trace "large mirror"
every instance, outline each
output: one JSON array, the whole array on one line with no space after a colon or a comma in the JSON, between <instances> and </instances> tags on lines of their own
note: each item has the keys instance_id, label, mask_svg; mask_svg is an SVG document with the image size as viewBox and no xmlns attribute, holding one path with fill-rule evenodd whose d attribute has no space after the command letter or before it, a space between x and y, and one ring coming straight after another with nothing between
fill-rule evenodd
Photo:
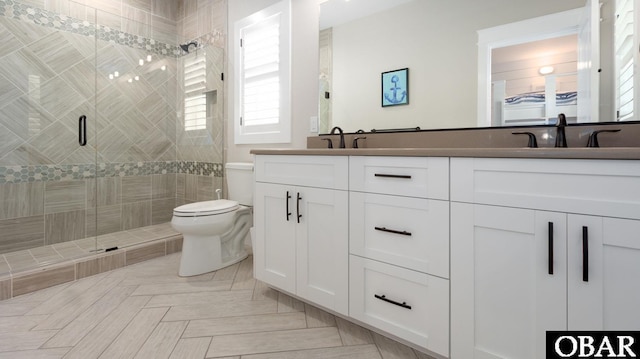
<instances>
[{"instance_id":1,"label":"large mirror","mask_svg":"<svg viewBox=\"0 0 640 359\"><path fill-rule=\"evenodd\" d=\"M570 11L587 6L586 0L517 0L465 0L449 1L427 0L324 0L320 6L320 97L319 101L320 133L327 133L332 126L339 126L347 132L410 128L432 129L486 126L543 124L552 122L562 101L578 92L577 75L580 59L567 60L567 56L577 56L578 45L566 45L578 41L578 29L573 34L557 33L558 41L552 41L549 36L532 36L530 40L536 51L525 48L526 33L512 43L503 40L500 48L493 48L495 63L488 65L487 69L503 72L492 77L501 81L506 68L528 79L525 85L522 78L502 88L494 83L487 84L487 121L478 121L483 109L478 98L484 80L479 70L479 35L483 30L558 13L576 14ZM615 0L600 1L599 37L599 94L588 100L598 114L595 118L602 122L615 121L618 99L615 82L613 39ZM505 102L525 92L546 94L549 99L552 92L558 96L554 107L543 104L549 111L539 115L540 121L503 120L496 120L496 116L505 116L499 108L491 109L495 95ZM382 106L382 72L409 68L409 104L400 106ZM535 58L553 59L557 62L547 64L554 68L550 74L540 73L541 64ZM540 49L541 43L559 44L557 48ZM566 17L559 22L575 23L579 20ZM523 58L524 53L530 53L533 58ZM516 68L526 63L528 68Z\"/></svg>"}]
</instances>

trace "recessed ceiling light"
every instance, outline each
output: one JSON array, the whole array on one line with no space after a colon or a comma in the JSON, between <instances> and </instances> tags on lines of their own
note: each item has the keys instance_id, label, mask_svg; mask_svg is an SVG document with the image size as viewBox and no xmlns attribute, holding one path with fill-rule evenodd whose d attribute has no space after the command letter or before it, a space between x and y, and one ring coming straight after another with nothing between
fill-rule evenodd
<instances>
[{"instance_id":1,"label":"recessed ceiling light","mask_svg":"<svg viewBox=\"0 0 640 359\"><path fill-rule=\"evenodd\" d=\"M539 69L539 73L542 75L546 75L550 74L554 72L554 67L552 66L544 66Z\"/></svg>"}]
</instances>

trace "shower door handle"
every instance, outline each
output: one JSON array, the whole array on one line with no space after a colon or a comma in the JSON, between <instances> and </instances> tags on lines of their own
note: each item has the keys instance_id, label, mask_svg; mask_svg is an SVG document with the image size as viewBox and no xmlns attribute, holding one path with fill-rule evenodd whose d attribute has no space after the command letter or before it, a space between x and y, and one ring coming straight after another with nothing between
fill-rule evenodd
<instances>
[{"instance_id":1,"label":"shower door handle","mask_svg":"<svg viewBox=\"0 0 640 359\"><path fill-rule=\"evenodd\" d=\"M82 114L79 118L79 127L78 134L79 138L78 139L80 146L85 146L87 142L86 133L86 116Z\"/></svg>"}]
</instances>

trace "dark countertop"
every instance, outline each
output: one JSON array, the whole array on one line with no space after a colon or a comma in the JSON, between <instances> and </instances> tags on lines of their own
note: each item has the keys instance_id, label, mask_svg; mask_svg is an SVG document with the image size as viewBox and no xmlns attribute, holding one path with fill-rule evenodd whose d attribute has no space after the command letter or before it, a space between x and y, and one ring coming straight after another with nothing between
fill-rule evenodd
<instances>
[{"instance_id":1,"label":"dark countertop","mask_svg":"<svg viewBox=\"0 0 640 359\"><path fill-rule=\"evenodd\" d=\"M249 153L257 155L325 155L348 156L398 156L421 157L468 157L491 158L546 158L569 159L608 159L631 160L640 160L640 148L636 147L585 148L580 148L380 148L340 149L252 149Z\"/></svg>"}]
</instances>

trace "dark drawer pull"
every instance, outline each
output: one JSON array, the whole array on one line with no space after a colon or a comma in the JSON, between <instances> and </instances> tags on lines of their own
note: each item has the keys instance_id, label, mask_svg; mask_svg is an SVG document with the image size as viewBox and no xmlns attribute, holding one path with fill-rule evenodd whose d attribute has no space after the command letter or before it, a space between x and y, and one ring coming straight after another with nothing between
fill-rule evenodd
<instances>
[{"instance_id":1,"label":"dark drawer pull","mask_svg":"<svg viewBox=\"0 0 640 359\"><path fill-rule=\"evenodd\" d=\"M380 231L397 234L408 236L411 236L412 234L412 233L405 231L400 231L396 230L388 229L384 227L379 227L375 226L374 229Z\"/></svg>"},{"instance_id":2,"label":"dark drawer pull","mask_svg":"<svg viewBox=\"0 0 640 359\"><path fill-rule=\"evenodd\" d=\"M374 297L381 300L410 310L413 308L411 306L406 304L406 302L399 303L390 299L387 299L385 295L381 295L374 294Z\"/></svg>"},{"instance_id":3,"label":"dark drawer pull","mask_svg":"<svg viewBox=\"0 0 640 359\"><path fill-rule=\"evenodd\" d=\"M406 179L410 179L413 177L410 175L399 175L387 174L383 174L375 173L374 176L377 177L396 178Z\"/></svg>"}]
</instances>

